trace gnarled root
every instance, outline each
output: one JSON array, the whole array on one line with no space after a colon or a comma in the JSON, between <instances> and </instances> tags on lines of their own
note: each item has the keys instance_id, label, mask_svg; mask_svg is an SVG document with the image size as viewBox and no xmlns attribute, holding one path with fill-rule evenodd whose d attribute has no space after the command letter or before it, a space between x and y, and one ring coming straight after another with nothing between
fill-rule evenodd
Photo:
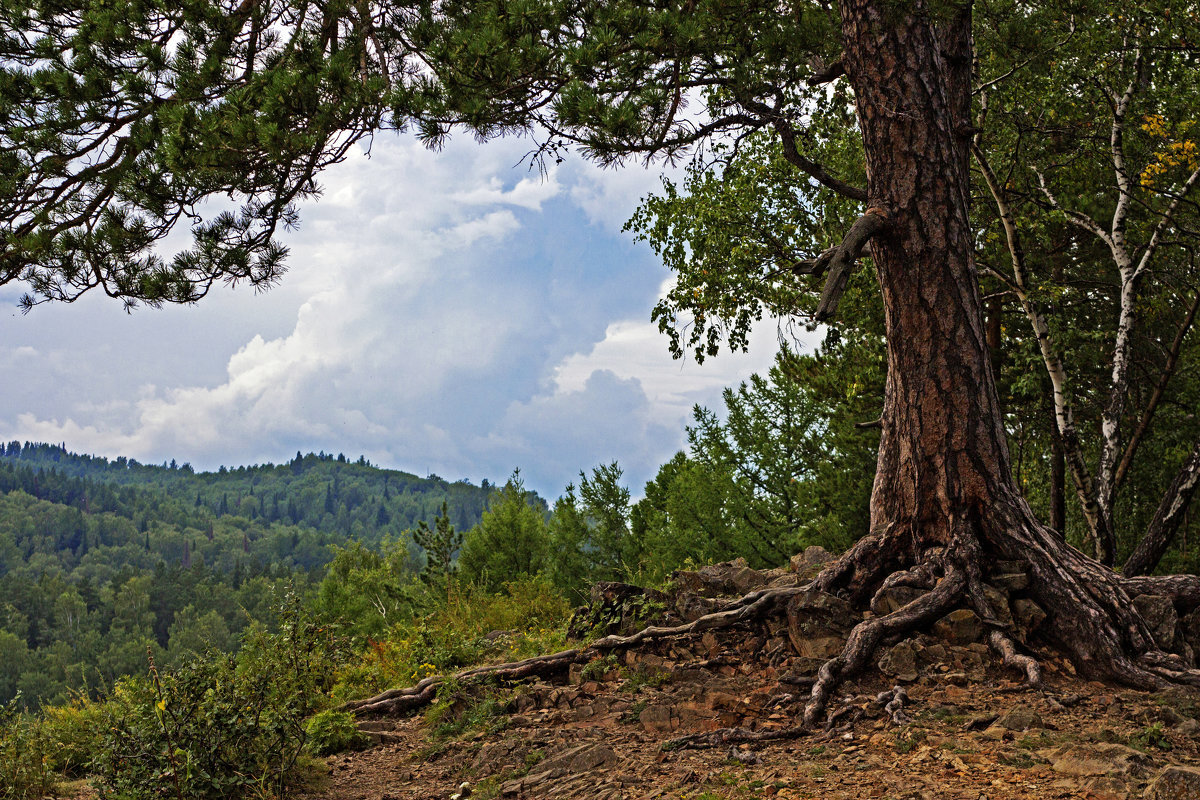
<instances>
[{"instance_id":1,"label":"gnarled root","mask_svg":"<svg viewBox=\"0 0 1200 800\"><path fill-rule=\"evenodd\" d=\"M952 609L962 596L966 581L965 573L961 568L951 567L930 592L919 597L892 613L862 621L852 630L842 653L826 662L820 669L804 712L804 724L812 728L824 713L829 698L835 688L844 678L861 670L880 643L935 620Z\"/></svg>"},{"instance_id":2,"label":"gnarled root","mask_svg":"<svg viewBox=\"0 0 1200 800\"><path fill-rule=\"evenodd\" d=\"M765 616L789 598L806 590L792 586L751 592L724 609L698 618L688 623L676 626L650 626L628 636L610 635L594 642L589 647L572 649L515 662L472 668L456 673L452 680L462 683L484 679L503 681L513 681L535 676L548 677L568 671L571 665L590 661L608 651L627 649L647 641L723 628ZM343 704L340 710L353 712L357 715L406 713L430 704L435 699L437 688L447 679L442 676L429 676L412 687L389 690L373 697Z\"/></svg>"},{"instance_id":3,"label":"gnarled root","mask_svg":"<svg viewBox=\"0 0 1200 800\"><path fill-rule=\"evenodd\" d=\"M723 629L782 612L791 597L815 591L838 595L859 606L869 604L875 615L854 626L841 653L820 667L803 714L804 727L814 728L824 717L830 697L841 681L863 669L879 645L896 642L962 605L973 609L988 629L987 640L1006 665L1024 674L1023 689L1042 686L1041 667L1036 659L1017 650L1009 623L995 613L981 580L983 566L998 558L1020 562L1030 575L1029 594L1048 614L1045 629L1049 637L1085 677L1115 681L1142 688L1158 688L1170 683L1200 686L1200 671L1159 648L1130 598L1144 593L1170 597L1181 612L1200 606L1200 576L1123 578L1069 546L1037 522L1020 497L990 504L985 515L968 511L955 517L949 542L922 542L912 526L895 523L864 538L804 587L772 588L752 592L714 612L678 626L650 626L628 636L609 635L585 647L511 663L466 669L453 676L459 683L483 680L513 681L528 677L560 675L607 652L631 648L650 641ZM393 690L342 707L359 715L405 713L431 703L444 678L434 676L406 689ZM678 746L709 746L792 736L775 731L738 733L736 728L699 737L680 737ZM925 592L892 613L882 614L889 589L913 587Z\"/></svg>"},{"instance_id":4,"label":"gnarled root","mask_svg":"<svg viewBox=\"0 0 1200 800\"><path fill-rule=\"evenodd\" d=\"M755 731L744 728L723 728L712 731L682 736L664 742L661 746L661 750L690 749L705 749L734 744L787 740L809 736L812 732L807 727L793 726L793 727Z\"/></svg>"},{"instance_id":5,"label":"gnarled root","mask_svg":"<svg viewBox=\"0 0 1200 800\"><path fill-rule=\"evenodd\" d=\"M1042 675L1040 663L1035 659L1017 652L1015 644L1009 637L999 630L994 630L989 633L988 640L993 649L1002 656L1004 666L1015 668L1024 672L1026 678L1021 688L1042 688Z\"/></svg>"}]
</instances>

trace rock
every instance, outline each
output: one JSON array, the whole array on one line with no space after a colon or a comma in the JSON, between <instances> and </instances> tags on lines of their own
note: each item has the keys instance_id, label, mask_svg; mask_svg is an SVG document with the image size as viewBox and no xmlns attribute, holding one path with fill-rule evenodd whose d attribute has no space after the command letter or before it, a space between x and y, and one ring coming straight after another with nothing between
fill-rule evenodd
<instances>
[{"instance_id":1,"label":"rock","mask_svg":"<svg viewBox=\"0 0 1200 800\"><path fill-rule=\"evenodd\" d=\"M1114 743L1076 743L1038 753L1048 760L1053 770L1062 774L1080 777L1105 776L1128 776L1135 777L1147 773L1151 761L1147 755L1126 746Z\"/></svg>"},{"instance_id":2,"label":"rock","mask_svg":"<svg viewBox=\"0 0 1200 800\"><path fill-rule=\"evenodd\" d=\"M844 644L846 636L855 621L856 615L852 606L843 599L817 591L810 591L794 596L786 605L787 634L795 652L803 658L827 658L837 654Z\"/></svg>"},{"instance_id":3,"label":"rock","mask_svg":"<svg viewBox=\"0 0 1200 800\"><path fill-rule=\"evenodd\" d=\"M880 671L899 680L912 682L918 678L915 649L907 639L895 645L886 651L879 660L878 665Z\"/></svg>"},{"instance_id":4,"label":"rock","mask_svg":"<svg viewBox=\"0 0 1200 800\"><path fill-rule=\"evenodd\" d=\"M1013 731L1022 731L1037 728L1045 728L1044 722L1038 713L1028 706L1022 704L1018 704L1005 713L996 721L996 725L1005 729Z\"/></svg>"},{"instance_id":5,"label":"rock","mask_svg":"<svg viewBox=\"0 0 1200 800\"><path fill-rule=\"evenodd\" d=\"M807 579L802 577L798 574L791 572L775 577L768 583L768 588L788 588L801 586Z\"/></svg>"},{"instance_id":6,"label":"rock","mask_svg":"<svg viewBox=\"0 0 1200 800\"><path fill-rule=\"evenodd\" d=\"M564 774L577 774L617 763L618 757L614 750L606 744L598 742L593 742L577 746L543 762L538 768L538 772L555 772L562 770Z\"/></svg>"},{"instance_id":7,"label":"rock","mask_svg":"<svg viewBox=\"0 0 1200 800\"><path fill-rule=\"evenodd\" d=\"M1200 656L1200 607L1185 616L1180 620L1179 631L1186 644L1190 647L1197 656Z\"/></svg>"},{"instance_id":8,"label":"rock","mask_svg":"<svg viewBox=\"0 0 1200 800\"><path fill-rule=\"evenodd\" d=\"M999 715L994 713L973 715L963 726L963 730L983 730L992 726L995 721L999 718Z\"/></svg>"},{"instance_id":9,"label":"rock","mask_svg":"<svg viewBox=\"0 0 1200 800\"><path fill-rule=\"evenodd\" d=\"M983 626L978 616L972 611L968 609L958 609L945 616L933 625L933 634L954 644L965 644L979 640L983 634Z\"/></svg>"},{"instance_id":10,"label":"rock","mask_svg":"<svg viewBox=\"0 0 1200 800\"><path fill-rule=\"evenodd\" d=\"M789 563L789 569L794 573L804 573L812 571L813 567L818 567L836 558L822 547L817 545L808 546L802 553L792 556Z\"/></svg>"},{"instance_id":11,"label":"rock","mask_svg":"<svg viewBox=\"0 0 1200 800\"><path fill-rule=\"evenodd\" d=\"M1179 766L1169 766L1161 771L1147 789L1144 795L1145 800L1195 800L1200 797L1200 770L1192 768Z\"/></svg>"},{"instance_id":12,"label":"rock","mask_svg":"<svg viewBox=\"0 0 1200 800\"><path fill-rule=\"evenodd\" d=\"M1025 598L1018 598L1011 601L1011 608L1020 637L1024 641L1041 626L1047 616L1044 610L1032 600Z\"/></svg>"},{"instance_id":13,"label":"rock","mask_svg":"<svg viewBox=\"0 0 1200 800\"><path fill-rule=\"evenodd\" d=\"M685 622L691 622L716 610L718 604L715 599L701 596L690 592L680 592L676 597L674 603L674 609Z\"/></svg>"},{"instance_id":14,"label":"rock","mask_svg":"<svg viewBox=\"0 0 1200 800\"><path fill-rule=\"evenodd\" d=\"M995 586L988 584L983 584L984 594L993 613L1004 626L1011 626L1013 621L1008 594Z\"/></svg>"},{"instance_id":15,"label":"rock","mask_svg":"<svg viewBox=\"0 0 1200 800\"><path fill-rule=\"evenodd\" d=\"M903 607L913 600L927 593L929 591L915 587L901 586L896 586L888 589L878 595L878 601L874 603L873 610L880 615L891 613Z\"/></svg>"},{"instance_id":16,"label":"rock","mask_svg":"<svg viewBox=\"0 0 1200 800\"><path fill-rule=\"evenodd\" d=\"M670 707L663 705L651 705L643 709L638 719L644 730L649 733L663 733L670 732L674 726Z\"/></svg>"},{"instance_id":17,"label":"rock","mask_svg":"<svg viewBox=\"0 0 1200 800\"><path fill-rule=\"evenodd\" d=\"M981 738L988 741L1001 741L1007 736L1012 736L1010 731L998 725L991 725L981 732Z\"/></svg>"},{"instance_id":18,"label":"rock","mask_svg":"<svg viewBox=\"0 0 1200 800\"><path fill-rule=\"evenodd\" d=\"M705 566L695 570L679 570L672 574L672 583L680 592L688 592L707 597L714 597L722 595L742 595L752 590L766 586L775 576L748 567L746 560L740 557L731 561Z\"/></svg>"},{"instance_id":19,"label":"rock","mask_svg":"<svg viewBox=\"0 0 1200 800\"><path fill-rule=\"evenodd\" d=\"M1156 643L1164 650L1170 650L1174 643L1178 621L1178 617L1171 599L1165 596L1153 595L1140 595L1132 599L1136 608L1149 628Z\"/></svg>"},{"instance_id":20,"label":"rock","mask_svg":"<svg viewBox=\"0 0 1200 800\"><path fill-rule=\"evenodd\" d=\"M1195 738L1200 737L1200 721L1189 718L1175 726L1173 730L1186 737L1191 738Z\"/></svg>"},{"instance_id":21,"label":"rock","mask_svg":"<svg viewBox=\"0 0 1200 800\"><path fill-rule=\"evenodd\" d=\"M1024 572L1013 572L1011 573L1003 573L993 574L989 579L989 583L1007 594L1022 591L1028 588L1029 584L1029 576Z\"/></svg>"}]
</instances>

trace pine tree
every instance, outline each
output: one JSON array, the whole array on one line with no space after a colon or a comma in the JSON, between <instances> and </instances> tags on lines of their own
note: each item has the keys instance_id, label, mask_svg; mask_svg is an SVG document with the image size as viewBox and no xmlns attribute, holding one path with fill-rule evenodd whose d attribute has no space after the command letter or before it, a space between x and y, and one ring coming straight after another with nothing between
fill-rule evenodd
<instances>
[{"instance_id":1,"label":"pine tree","mask_svg":"<svg viewBox=\"0 0 1200 800\"><path fill-rule=\"evenodd\" d=\"M425 565L420 575L422 580L433 583L443 583L457 572L455 558L462 546L463 536L450 522L447 502L443 501L440 512L435 516L434 526L431 530L424 520L418 521L418 526L413 532L413 538L417 545L421 547L425 554Z\"/></svg>"}]
</instances>

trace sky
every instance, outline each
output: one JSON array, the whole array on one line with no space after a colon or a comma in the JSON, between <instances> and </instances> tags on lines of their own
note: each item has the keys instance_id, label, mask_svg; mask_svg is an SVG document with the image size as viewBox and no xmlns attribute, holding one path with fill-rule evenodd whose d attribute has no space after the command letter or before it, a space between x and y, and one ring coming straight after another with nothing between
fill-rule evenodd
<instances>
[{"instance_id":1,"label":"sky","mask_svg":"<svg viewBox=\"0 0 1200 800\"><path fill-rule=\"evenodd\" d=\"M289 460L297 451L363 455L375 465L454 480L502 482L518 467L528 487L553 500L583 470L617 460L634 495L684 443L694 404L720 409L722 389L769 367L777 347L777 325L767 321L755 332L749 354L724 354L703 364L670 359L666 339L648 319L671 276L648 247L620 230L643 196L658 189L662 169L637 165L605 170L571 157L545 176L521 163L530 143L516 139L480 144L462 136L437 154L404 136L387 136L324 173L322 198L302 205L300 227L282 238L291 251L283 282L267 292L225 287L194 305L123 311L119 302L95 294L70 305L42 305L24 316L17 307L21 286L0 287L0 440L64 442L69 450L156 463L174 459L201 469Z\"/></svg>"}]
</instances>

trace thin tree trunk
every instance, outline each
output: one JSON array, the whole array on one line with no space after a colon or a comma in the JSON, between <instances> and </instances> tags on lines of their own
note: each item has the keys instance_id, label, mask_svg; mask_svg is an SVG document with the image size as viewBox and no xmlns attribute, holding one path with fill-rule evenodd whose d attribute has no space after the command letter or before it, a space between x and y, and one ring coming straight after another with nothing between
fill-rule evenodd
<instances>
[{"instance_id":1,"label":"thin tree trunk","mask_svg":"<svg viewBox=\"0 0 1200 800\"><path fill-rule=\"evenodd\" d=\"M1124 565L1122 572L1127 576L1145 575L1156 567L1179 529L1200 479L1200 443L1198 441L1191 454L1164 495L1143 537Z\"/></svg>"},{"instance_id":2,"label":"thin tree trunk","mask_svg":"<svg viewBox=\"0 0 1200 800\"><path fill-rule=\"evenodd\" d=\"M1066 472L1065 455L1060 436L1056 428L1052 433L1051 439L1050 476L1050 492L1049 525L1060 537L1065 537L1066 529Z\"/></svg>"}]
</instances>

